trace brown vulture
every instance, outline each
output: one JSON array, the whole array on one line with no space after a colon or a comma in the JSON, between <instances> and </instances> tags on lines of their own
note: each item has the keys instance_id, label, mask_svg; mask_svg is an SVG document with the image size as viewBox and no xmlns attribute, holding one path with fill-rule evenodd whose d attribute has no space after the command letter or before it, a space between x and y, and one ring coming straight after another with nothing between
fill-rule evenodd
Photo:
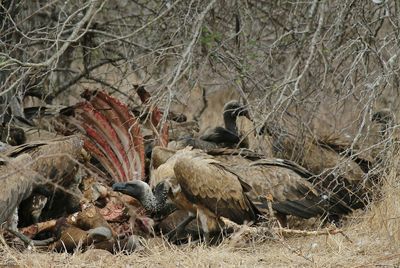
<instances>
[{"instance_id":1,"label":"brown vulture","mask_svg":"<svg viewBox=\"0 0 400 268\"><path fill-rule=\"evenodd\" d=\"M205 240L210 241L210 235L219 234L224 224L220 217L224 217L240 224L247 222L253 222L258 220L259 213L256 207L252 203L245 193L251 190L250 186L242 180L239 176L228 169L220 162L199 150L184 149L180 151L166 162L173 165L173 172L171 177L164 177L164 180L156 186L153 194L149 185L143 182L136 181L125 183L117 183L113 185L113 189L135 197L142 203L146 210L157 211L166 210L165 206L168 204L167 200L168 196L178 208L189 212L189 216L177 227L176 233L180 233L185 227L189 223L197 217L201 227L205 235Z\"/></svg>"},{"instance_id":2,"label":"brown vulture","mask_svg":"<svg viewBox=\"0 0 400 268\"><path fill-rule=\"evenodd\" d=\"M83 140L78 136L69 136L46 141L40 141L27 143L19 146L9 148L2 153L9 157L16 157L23 154L29 154L33 160L30 166L31 170L37 172L41 178L40 183L36 183L30 198L22 202L19 213L22 223L21 227L26 226L38 221L40 217L44 220L51 218L63 216L64 213L75 212L79 206L79 202L81 193L78 188L78 182L75 177L78 170L79 163L86 155L83 149ZM54 201L45 203L48 199Z\"/></svg>"},{"instance_id":3,"label":"brown vulture","mask_svg":"<svg viewBox=\"0 0 400 268\"><path fill-rule=\"evenodd\" d=\"M266 197L272 198L272 207L277 213L283 224L285 224L285 215L293 215L302 218L307 218L319 216L325 214L341 215L351 213L351 209L335 195L327 189L313 184L319 178L292 161L275 158L267 158L264 156L247 149L235 149L221 148L207 151L208 154L213 156L217 160L225 164L225 166L238 175L248 184L252 187L248 195L256 206L263 212L267 212L267 208ZM159 183L165 178L173 175L173 167L175 160L180 156L174 155L174 151L164 148L156 147L153 154L153 165L158 168L154 170L149 184L153 187ZM161 165L162 161L166 163Z\"/></svg>"},{"instance_id":4,"label":"brown vulture","mask_svg":"<svg viewBox=\"0 0 400 268\"><path fill-rule=\"evenodd\" d=\"M207 233L220 223L217 217L222 216L237 222L249 220L243 212L248 212L240 206L244 204L239 202L233 213L225 202L229 199L224 195L228 192L235 195L235 200L239 200L239 195L250 204L252 209L254 204L257 211L268 214L268 202L272 202L272 207L277 213L279 219L285 224L285 215L292 215L304 218L308 218L330 213L337 215L350 213L351 209L334 195L328 191L315 187L312 183L315 178L311 173L291 161L271 158L263 159L261 155L247 150L217 149L208 152L214 156L208 155L201 151L188 148L175 152L170 149L156 147L153 152L153 165L156 169L153 172L150 182L153 192L149 186L142 182L131 182L127 184L114 184L115 189L136 197L144 206L146 210L153 211L166 210L164 205L168 203L168 192L170 188L170 198L177 207L190 212L194 215L205 217L199 226ZM233 186L233 190L226 186ZM207 221L211 222L206 226Z\"/></svg>"},{"instance_id":5,"label":"brown vulture","mask_svg":"<svg viewBox=\"0 0 400 268\"><path fill-rule=\"evenodd\" d=\"M40 175L31 169L31 166L33 161L31 156L27 154L22 154L14 158L1 159L0 170L0 225L6 223L6 229L21 239L25 244L42 245L48 244L54 240L50 239L41 241L33 241L18 232L17 226L18 224L18 207L22 201L30 196L34 188L40 181Z\"/></svg>"},{"instance_id":6,"label":"brown vulture","mask_svg":"<svg viewBox=\"0 0 400 268\"><path fill-rule=\"evenodd\" d=\"M301 137L288 131L283 127L276 123L269 123L264 125L261 132L267 132L272 138L274 156L293 160L314 174L318 175L318 179L313 182L318 187L322 187L328 189L349 206L353 209L363 208L371 199L372 190L376 181L377 172L372 170L377 168L382 159L382 153L385 149L380 146L383 136L373 141L368 141L369 150L362 150L356 143L353 147L352 141L341 137L315 138L310 135L302 135ZM393 123L393 117L389 111L378 111L372 117L372 121L381 125L381 134L387 133Z\"/></svg>"}]
</instances>

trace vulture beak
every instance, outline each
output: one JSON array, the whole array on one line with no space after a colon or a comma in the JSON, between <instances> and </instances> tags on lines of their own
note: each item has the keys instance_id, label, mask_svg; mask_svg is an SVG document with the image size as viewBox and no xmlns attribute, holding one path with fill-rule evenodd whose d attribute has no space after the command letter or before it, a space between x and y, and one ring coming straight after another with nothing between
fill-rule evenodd
<instances>
[{"instance_id":1,"label":"vulture beak","mask_svg":"<svg viewBox=\"0 0 400 268\"><path fill-rule=\"evenodd\" d=\"M248 119L253 122L253 120L250 115L250 114L247 108L244 108L240 113L241 116L244 116Z\"/></svg>"},{"instance_id":2,"label":"vulture beak","mask_svg":"<svg viewBox=\"0 0 400 268\"><path fill-rule=\"evenodd\" d=\"M121 192L125 192L126 190L126 183L120 182L116 182L118 183L114 183L112 186L112 188L114 191Z\"/></svg>"},{"instance_id":3,"label":"vulture beak","mask_svg":"<svg viewBox=\"0 0 400 268\"><path fill-rule=\"evenodd\" d=\"M106 227L101 226L93 229L90 229L88 232L89 237L90 237L96 242L104 241L109 240L112 238L112 233L110 229Z\"/></svg>"}]
</instances>

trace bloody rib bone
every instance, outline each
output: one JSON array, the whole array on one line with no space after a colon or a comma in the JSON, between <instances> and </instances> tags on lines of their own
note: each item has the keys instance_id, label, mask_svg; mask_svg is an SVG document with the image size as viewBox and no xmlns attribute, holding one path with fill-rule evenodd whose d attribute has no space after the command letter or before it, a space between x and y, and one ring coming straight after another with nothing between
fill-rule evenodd
<instances>
[{"instance_id":1,"label":"bloody rib bone","mask_svg":"<svg viewBox=\"0 0 400 268\"><path fill-rule=\"evenodd\" d=\"M90 100L91 104L108 118L111 125L116 131L120 141L127 155L129 165L127 172L129 179L140 179L144 178L144 149L143 138L140 131L139 123L125 104L101 91L90 91L86 90L82 95L86 99Z\"/></svg>"},{"instance_id":2,"label":"bloody rib bone","mask_svg":"<svg viewBox=\"0 0 400 268\"><path fill-rule=\"evenodd\" d=\"M126 154L119 140L115 130L113 129L108 120L105 116L94 108L91 103L87 102L83 102L78 104L76 108L76 115L83 119L79 121L85 122L89 126L96 130L92 134L100 140L100 135L111 148L114 154L108 155L111 159L114 164L117 165L117 169L120 174L119 180L126 181L127 179L127 175L125 171L129 165ZM116 156L117 160L112 156Z\"/></svg>"}]
</instances>

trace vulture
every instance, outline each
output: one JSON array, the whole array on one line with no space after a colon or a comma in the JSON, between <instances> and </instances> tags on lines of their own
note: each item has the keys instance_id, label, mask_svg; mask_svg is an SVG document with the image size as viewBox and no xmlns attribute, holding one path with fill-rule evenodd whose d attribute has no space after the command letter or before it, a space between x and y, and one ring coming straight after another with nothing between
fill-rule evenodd
<instances>
[{"instance_id":1,"label":"vulture","mask_svg":"<svg viewBox=\"0 0 400 268\"><path fill-rule=\"evenodd\" d=\"M218 230L220 216L230 219L237 223L242 223L246 221L258 221L261 214L265 216L269 214L269 202L282 225L286 225L286 215L291 215L306 219L317 216L346 214L353 211L333 193L322 188L315 187L313 182L317 177L292 161L273 158L266 158L249 150L220 149L208 151L209 155L197 149L186 148L176 152L168 148L154 147L152 162L155 169L151 177L150 186L143 182L134 181L124 184L114 184L114 189L137 198L148 211L163 211L163 214L167 214L166 204L171 200L178 209L190 212L189 218L176 228L178 232L197 215L200 221L200 227L204 232L206 236ZM237 203L229 201L228 194L234 195ZM235 210L231 209L231 205Z\"/></svg>"},{"instance_id":2,"label":"vulture","mask_svg":"<svg viewBox=\"0 0 400 268\"><path fill-rule=\"evenodd\" d=\"M270 198L273 207L282 225L286 225L286 215L291 215L306 219L313 217L325 215L330 216L348 214L353 210L349 207L336 196L326 188L314 186L314 181L319 178L304 168L292 161L275 158L267 158L264 156L247 149L237 149L221 148L207 151L207 154L211 155L217 160L223 163L232 171L237 174L252 188L247 194L260 211L265 214L269 213L267 206ZM157 169L153 171L150 183L152 187L159 184L164 178L173 176L173 169L174 161L178 158L178 154L174 155L174 151L166 148L156 147L153 153L153 166Z\"/></svg>"},{"instance_id":3,"label":"vulture","mask_svg":"<svg viewBox=\"0 0 400 268\"><path fill-rule=\"evenodd\" d=\"M382 148L378 148L382 140L375 140L372 145L368 155L361 151L354 150L352 144L344 139L316 139L308 135L301 138L294 134L289 132L277 124L265 124L261 131L262 132L266 131L272 139L274 156L293 160L314 174L319 175L317 179L312 182L318 187L322 187L328 189L349 206L353 209L364 208L366 204L370 201L372 192L377 174L372 174L371 170L379 165L380 154L382 153ZM381 125L381 134L386 133L393 123L393 116L387 111L378 111L372 117L372 121Z\"/></svg>"},{"instance_id":4,"label":"vulture","mask_svg":"<svg viewBox=\"0 0 400 268\"><path fill-rule=\"evenodd\" d=\"M46 141L30 142L19 146L11 147L4 151L3 154L9 157L17 157L20 155L28 154L33 160L30 166L31 170L36 171L41 178L40 183L36 183L31 197L22 202L19 212L20 219L23 219L21 227L26 226L41 220L63 216L64 213L74 212L78 210L81 193L78 188L79 181L76 180L75 176L78 170L79 161L87 157L86 153L83 149L83 144L82 139L78 136L69 136Z\"/></svg>"},{"instance_id":5,"label":"vulture","mask_svg":"<svg viewBox=\"0 0 400 268\"><path fill-rule=\"evenodd\" d=\"M230 169L243 178L252 188L248 195L253 202L262 211L266 209L269 201L276 214L282 225L286 226L286 215L292 215L301 218L306 219L319 216L337 216L350 213L352 210L334 194L326 189L314 186L313 181L318 178L302 167L291 161L277 158L265 158L263 159L250 162L252 163L243 164L229 165Z\"/></svg>"},{"instance_id":6,"label":"vulture","mask_svg":"<svg viewBox=\"0 0 400 268\"><path fill-rule=\"evenodd\" d=\"M255 222L259 220L260 213L251 201L246 194L251 188L240 176L226 168L224 164L216 160L199 150L184 149L179 151L172 157L168 160L166 164L173 165L172 177L165 177L155 188L163 186L157 193L152 191L149 185L145 183L137 181L122 183L117 183L113 185L113 189L132 196L138 199L146 209L150 209L154 211L161 211L166 210L165 206L168 205L167 198L171 200L174 205L180 209L188 212L188 217L179 224L175 231L167 235L170 237L184 230L185 226L197 217L207 242L211 242L210 238L221 233L224 224L220 217L227 218L239 224L250 222Z\"/></svg>"},{"instance_id":7,"label":"vulture","mask_svg":"<svg viewBox=\"0 0 400 268\"><path fill-rule=\"evenodd\" d=\"M177 141L173 142L168 145L170 148L177 149L182 149L188 146L192 146L193 148L197 148L207 150L216 148L221 147L235 147L241 142L241 138L238 131L237 126L236 119L240 116L244 116L251 120L248 109L235 100L232 100L224 105L223 115L224 123L225 127L218 126L209 130L198 138L187 137ZM240 144L240 147L246 147L245 141Z\"/></svg>"},{"instance_id":8,"label":"vulture","mask_svg":"<svg viewBox=\"0 0 400 268\"><path fill-rule=\"evenodd\" d=\"M223 111L223 116L225 127L221 127L219 126L212 129L201 136L200 135L200 139L218 144L223 144L227 147L234 146L240 142L240 139L237 127L236 119L240 116L244 116L251 120L248 109L235 100L233 100L225 104Z\"/></svg>"},{"instance_id":9,"label":"vulture","mask_svg":"<svg viewBox=\"0 0 400 268\"><path fill-rule=\"evenodd\" d=\"M353 141L349 138L339 137L318 139L318 143L322 146L326 147L344 156L349 157L355 161L365 173L368 173L369 179L373 179L370 172L380 166L387 156L387 152L392 143L390 140L395 137L393 133L395 122L394 114L389 109L383 109L372 113L371 122L377 124L379 128L378 130L374 125L369 126L370 133L361 139L353 145Z\"/></svg>"},{"instance_id":10,"label":"vulture","mask_svg":"<svg viewBox=\"0 0 400 268\"><path fill-rule=\"evenodd\" d=\"M291 159L293 160L314 174L320 175L321 180L314 180L318 187L326 187L339 196L352 208L356 209L364 207L367 198L365 189L365 185L362 185L366 178L366 174L356 162L350 158L338 154L335 150L328 146L322 146L310 137L306 137L303 143L299 144L299 138L292 134L284 131L275 132L270 130L273 141L273 148L274 156L286 159Z\"/></svg>"},{"instance_id":11,"label":"vulture","mask_svg":"<svg viewBox=\"0 0 400 268\"><path fill-rule=\"evenodd\" d=\"M6 223L6 229L21 239L26 244L41 245L45 245L53 241L53 239L38 241L31 240L25 236L18 232L17 226L18 224L18 207L22 201L30 196L34 188L40 181L40 175L32 170L31 167L33 160L29 154L24 153L14 158L1 159L0 172L1 172L0 183L0 225Z\"/></svg>"}]
</instances>

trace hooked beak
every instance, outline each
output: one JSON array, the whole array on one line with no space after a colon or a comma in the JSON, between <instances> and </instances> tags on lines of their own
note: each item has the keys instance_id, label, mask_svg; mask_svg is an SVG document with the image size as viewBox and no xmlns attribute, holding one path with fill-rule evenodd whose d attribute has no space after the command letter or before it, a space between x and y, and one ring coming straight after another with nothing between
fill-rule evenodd
<instances>
[{"instance_id":1,"label":"hooked beak","mask_svg":"<svg viewBox=\"0 0 400 268\"><path fill-rule=\"evenodd\" d=\"M250 115L248 110L245 108L245 109L241 111L241 115L246 117L248 119L253 122L253 120Z\"/></svg>"},{"instance_id":2,"label":"hooked beak","mask_svg":"<svg viewBox=\"0 0 400 268\"><path fill-rule=\"evenodd\" d=\"M115 191L120 192L124 192L126 189L126 183L120 182L116 182L118 183L114 183L112 186L112 189Z\"/></svg>"}]
</instances>

